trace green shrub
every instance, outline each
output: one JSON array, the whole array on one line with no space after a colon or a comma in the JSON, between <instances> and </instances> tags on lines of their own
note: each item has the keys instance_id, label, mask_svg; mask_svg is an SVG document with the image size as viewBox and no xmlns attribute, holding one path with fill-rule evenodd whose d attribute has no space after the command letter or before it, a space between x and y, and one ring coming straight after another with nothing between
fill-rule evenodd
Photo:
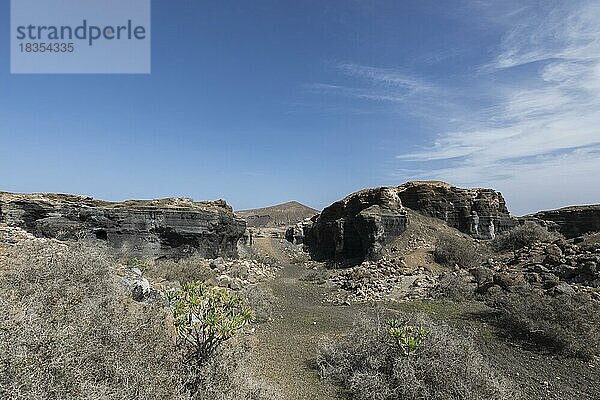
<instances>
[{"instance_id":1,"label":"green shrub","mask_svg":"<svg viewBox=\"0 0 600 400\"><path fill-rule=\"evenodd\" d=\"M405 355L410 355L416 351L427 337L429 333L427 330L422 327L417 327L410 325L406 325L396 319L392 319L388 321L388 333L394 340L397 346L402 350Z\"/></svg>"},{"instance_id":2,"label":"green shrub","mask_svg":"<svg viewBox=\"0 0 600 400\"><path fill-rule=\"evenodd\" d=\"M600 315L598 311L599 304L591 299L588 295L580 293L570 294L565 294L554 297L533 292L527 289L522 289L512 293L502 292L494 295L487 300L487 304L499 312L498 324L508 333L525 339L539 346L568 355L586 359L600 354Z\"/></svg>"},{"instance_id":3,"label":"green shrub","mask_svg":"<svg viewBox=\"0 0 600 400\"><path fill-rule=\"evenodd\" d=\"M520 249L527 246L530 246L537 242L553 242L562 236L554 232L550 232L545 228L535 222L527 221L523 224L515 227L498 235L491 243L492 248L497 251L512 250L512 251Z\"/></svg>"},{"instance_id":4,"label":"green shrub","mask_svg":"<svg viewBox=\"0 0 600 400\"><path fill-rule=\"evenodd\" d=\"M224 288L210 286L200 282L188 282L179 290L169 292L167 296L172 308L174 321L178 336L178 344L185 350L188 361L200 365L204 364L220 345L231 338L253 318L253 313L241 297Z\"/></svg>"},{"instance_id":5,"label":"green shrub","mask_svg":"<svg viewBox=\"0 0 600 400\"><path fill-rule=\"evenodd\" d=\"M481 263L482 259L481 253L472 241L455 235L445 234L439 238L433 253L435 261L440 264L452 267L456 265L467 268L476 267Z\"/></svg>"},{"instance_id":6,"label":"green shrub","mask_svg":"<svg viewBox=\"0 0 600 400\"><path fill-rule=\"evenodd\" d=\"M415 400L419 399L438 400L460 399L469 400L489 399L494 400L519 398L506 381L481 356L472 340L461 336L453 329L441 323L435 323L422 316L416 317L401 316L389 324L382 323L382 316L371 318L362 318L348 336L332 338L320 345L317 361L322 376L332 380L346 390L349 398L360 400Z\"/></svg>"}]
</instances>

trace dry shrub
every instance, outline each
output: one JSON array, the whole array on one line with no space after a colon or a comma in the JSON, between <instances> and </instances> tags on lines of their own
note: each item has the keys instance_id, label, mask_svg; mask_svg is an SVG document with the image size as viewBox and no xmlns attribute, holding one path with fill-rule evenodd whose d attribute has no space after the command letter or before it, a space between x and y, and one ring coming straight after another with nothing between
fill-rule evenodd
<instances>
[{"instance_id":1,"label":"dry shrub","mask_svg":"<svg viewBox=\"0 0 600 400\"><path fill-rule=\"evenodd\" d=\"M458 302L472 299L475 295L475 285L467 283L462 277L457 275L454 273L444 273L440 278L436 286L432 292L432 297L436 299L450 300Z\"/></svg>"},{"instance_id":2,"label":"dry shrub","mask_svg":"<svg viewBox=\"0 0 600 400\"><path fill-rule=\"evenodd\" d=\"M117 285L105 253L102 249L90 247L86 248L81 244L67 246L52 242L43 244L32 243L14 248L9 255L9 265L4 265L0 274L0 314L7 316L0 325L0 356L3 362L0 383L0 397L34 399L97 398L180 399L180 385L177 370L177 352L166 324L166 312L153 306L137 303L127 298Z\"/></svg>"},{"instance_id":3,"label":"dry shrub","mask_svg":"<svg viewBox=\"0 0 600 400\"><path fill-rule=\"evenodd\" d=\"M527 221L523 224L515 227L498 235L491 243L492 248L497 251L513 250L517 250L527 246L530 246L537 242L552 242L562 237L559 233L549 231L544 227L534 222Z\"/></svg>"},{"instance_id":4,"label":"dry shrub","mask_svg":"<svg viewBox=\"0 0 600 400\"><path fill-rule=\"evenodd\" d=\"M519 397L510 389L508 383L487 363L476 349L472 339L459 336L455 330L441 323L435 323L422 316L410 318L404 315L401 319L408 326L423 328L427 333L426 337L416 350L408 354L399 349L381 317L373 318L364 318L347 337L331 339L320 346L317 362L323 376L332 380L347 390L349 397L358 400L415 400L419 399L438 400L462 399L467 400L514 399Z\"/></svg>"},{"instance_id":5,"label":"dry shrub","mask_svg":"<svg viewBox=\"0 0 600 400\"><path fill-rule=\"evenodd\" d=\"M144 275L154 279L163 279L172 282L178 282L182 285L189 282L198 281L205 281L217 276L216 272L210 268L205 260L195 256L192 257L184 258L178 260L170 259L161 259L153 261L148 261L143 267Z\"/></svg>"},{"instance_id":6,"label":"dry shrub","mask_svg":"<svg viewBox=\"0 0 600 400\"><path fill-rule=\"evenodd\" d=\"M13 248L0 266L0 346L0 399L192 399L183 387L189 379L189 366L182 362L181 352L176 347L169 309L136 302L127 296L111 269L111 263L105 250L80 243L65 245L52 241L26 243ZM222 350L202 371L202 379L208 384L192 398L217 400L226 399L272 399L261 383L253 380L241 363L238 352L234 355Z\"/></svg>"},{"instance_id":7,"label":"dry shrub","mask_svg":"<svg viewBox=\"0 0 600 400\"><path fill-rule=\"evenodd\" d=\"M526 289L521 289L515 292L500 292L487 300L487 304L496 309L499 313L498 324L510 335L520 337L536 345L571 356L587 359L600 354L600 315L598 311L599 304L591 299L589 295L582 293L564 294L553 297Z\"/></svg>"},{"instance_id":8,"label":"dry shrub","mask_svg":"<svg viewBox=\"0 0 600 400\"><path fill-rule=\"evenodd\" d=\"M329 271L325 268L320 267L317 269L310 270L303 275L299 280L307 282L312 282L318 284L323 284L327 282L331 275Z\"/></svg>"},{"instance_id":9,"label":"dry shrub","mask_svg":"<svg viewBox=\"0 0 600 400\"><path fill-rule=\"evenodd\" d=\"M470 268L479 266L483 258L481 253L473 242L467 239L455 235L445 234L439 238L433 254L436 262L440 264L452 267L456 265L460 267Z\"/></svg>"},{"instance_id":10,"label":"dry shrub","mask_svg":"<svg viewBox=\"0 0 600 400\"><path fill-rule=\"evenodd\" d=\"M253 372L248 369L249 363L247 359L251 353L245 343L236 343L228 344L222 348L201 368L198 383L199 390L194 397L198 400L279 400L284 398L279 392L262 381L253 377Z\"/></svg>"}]
</instances>

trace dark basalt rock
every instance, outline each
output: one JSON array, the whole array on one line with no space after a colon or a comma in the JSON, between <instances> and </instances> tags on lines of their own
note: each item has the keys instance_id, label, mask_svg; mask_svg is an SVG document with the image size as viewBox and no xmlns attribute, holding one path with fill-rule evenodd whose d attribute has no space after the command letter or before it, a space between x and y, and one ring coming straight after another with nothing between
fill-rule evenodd
<instances>
[{"instance_id":1,"label":"dark basalt rock","mask_svg":"<svg viewBox=\"0 0 600 400\"><path fill-rule=\"evenodd\" d=\"M517 225L516 219L511 217L502 194L492 189L478 188L459 188L443 182L432 181L430 182L409 182L398 187L398 193L404 206L425 215L443 220L450 226L470 235L476 238L489 239L493 238L497 233L505 231Z\"/></svg>"},{"instance_id":2,"label":"dark basalt rock","mask_svg":"<svg viewBox=\"0 0 600 400\"><path fill-rule=\"evenodd\" d=\"M303 241L315 260L350 260L361 261L365 259L377 259L384 244L391 238L396 237L406 230L408 222L408 217L395 190L391 188L367 189L353 194L339 201L324 209L322 213L314 217L303 226L304 236Z\"/></svg>"},{"instance_id":3,"label":"dark basalt rock","mask_svg":"<svg viewBox=\"0 0 600 400\"><path fill-rule=\"evenodd\" d=\"M596 205L576 206L567 207L555 210L542 211L527 217L543 221L548 225L553 226L562 234L568 238L573 238L587 233L600 232L600 204Z\"/></svg>"},{"instance_id":4,"label":"dark basalt rock","mask_svg":"<svg viewBox=\"0 0 600 400\"><path fill-rule=\"evenodd\" d=\"M23 195L0 192L0 222L13 226L18 226L39 237L66 239L91 238L105 241L121 253L134 256L153 257L169 256L180 257L194 254L209 258L237 256L237 242L243 235L245 228L245 222L234 215L232 209L224 201L194 202L190 199L170 199L116 202L106 202L83 196L48 194Z\"/></svg>"},{"instance_id":5,"label":"dark basalt rock","mask_svg":"<svg viewBox=\"0 0 600 400\"><path fill-rule=\"evenodd\" d=\"M441 182L410 182L397 187L386 187L364 190L354 193L324 209L322 213L314 217L307 223L303 223L301 229L297 227L289 231L287 237L297 243L303 242L316 260L359 261L379 258L384 245L403 233L409 223L406 207L425 215L443 220L449 225L476 238L491 239L498 233L509 229L517 224L517 220L510 216L503 197L500 193L491 189L463 189ZM303 231L303 238L298 238L297 231Z\"/></svg>"}]
</instances>

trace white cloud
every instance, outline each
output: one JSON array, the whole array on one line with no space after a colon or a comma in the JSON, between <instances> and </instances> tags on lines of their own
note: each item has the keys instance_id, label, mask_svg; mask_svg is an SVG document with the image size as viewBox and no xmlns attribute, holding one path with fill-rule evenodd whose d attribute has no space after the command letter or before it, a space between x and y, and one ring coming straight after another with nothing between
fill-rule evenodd
<instances>
[{"instance_id":1,"label":"white cloud","mask_svg":"<svg viewBox=\"0 0 600 400\"><path fill-rule=\"evenodd\" d=\"M344 63L334 66L346 79L354 77L353 86L324 84L314 84L306 87L313 92L392 104L389 112L410 113L434 128L444 126L434 141L399 155L387 174L395 182L401 179L428 179L443 180L462 186L485 186L501 189L509 201L509 207L516 213L580 203L600 202L600 60L600 3L596 0L549 1L523 7L515 3L480 0L469 4L479 8L479 21L470 21L482 27L492 24L503 29L505 34L485 65L464 69L477 71L455 82L449 77L432 81L398 69Z\"/></svg>"},{"instance_id":2,"label":"white cloud","mask_svg":"<svg viewBox=\"0 0 600 400\"><path fill-rule=\"evenodd\" d=\"M397 69L366 66L348 63L342 63L337 65L337 68L348 75L369 80L376 84L382 84L397 88L403 88L410 92L415 92L430 91L434 89L433 85L419 78L405 74L398 70Z\"/></svg>"},{"instance_id":3,"label":"white cloud","mask_svg":"<svg viewBox=\"0 0 600 400\"><path fill-rule=\"evenodd\" d=\"M371 88L359 88L321 83L313 83L304 86L309 92L334 95L340 95L342 96L365 100L370 100L384 102L403 102L406 100L403 95L388 91L380 90L374 90Z\"/></svg>"},{"instance_id":4,"label":"white cloud","mask_svg":"<svg viewBox=\"0 0 600 400\"><path fill-rule=\"evenodd\" d=\"M476 79L486 79L494 74L497 84L495 91L500 94L500 102L485 110L472 109L477 126L440 134L434 143L422 149L399 155L397 160L418 162L416 178L442 179L461 185L483 185L503 188L520 211L537 208L539 204L552 207L579 202L598 202L600 195L598 174L600 170L600 3L594 2L564 3L556 8L539 12L521 10L511 24L493 60L482 69L488 74L478 75ZM523 71L516 71L519 75L518 83L503 81L500 73L534 63ZM564 191L570 191L570 197L556 192L557 183ZM446 166L439 167L440 160L445 160ZM423 165L439 165L428 169Z\"/></svg>"}]
</instances>

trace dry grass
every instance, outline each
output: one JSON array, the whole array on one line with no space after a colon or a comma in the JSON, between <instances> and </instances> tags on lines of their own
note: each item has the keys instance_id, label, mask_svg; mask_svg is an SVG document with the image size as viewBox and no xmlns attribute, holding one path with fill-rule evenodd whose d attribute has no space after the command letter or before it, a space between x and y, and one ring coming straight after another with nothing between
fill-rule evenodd
<instances>
[{"instance_id":1,"label":"dry grass","mask_svg":"<svg viewBox=\"0 0 600 400\"><path fill-rule=\"evenodd\" d=\"M438 400L484 400L515 399L519 398L504 379L487 363L476 349L472 340L461 336L448 326L433 322L422 317L414 318L402 317L408 325L426 328L429 333L418 349L409 355L405 355L393 341L386 329L385 320L379 316L373 319L364 317L348 337L332 339L321 346L319 351L318 362L323 376L331 379L347 390L349 398L360 400L415 400L419 399Z\"/></svg>"},{"instance_id":2,"label":"dry grass","mask_svg":"<svg viewBox=\"0 0 600 400\"><path fill-rule=\"evenodd\" d=\"M254 322L265 322L271 320L273 316L273 312L277 299L269 286L262 284L249 286L244 288L241 293L250 306L254 313Z\"/></svg>"},{"instance_id":3,"label":"dry grass","mask_svg":"<svg viewBox=\"0 0 600 400\"><path fill-rule=\"evenodd\" d=\"M84 248L81 244L67 246L55 243L32 243L12 249L10 256L10 264L4 267L0 276L0 313L8 317L2 323L0 338L0 351L2 362L0 397L36 399L96 398L181 399L179 379L177 372L177 351L166 324L165 311L127 299L112 276L105 252L98 248Z\"/></svg>"},{"instance_id":4,"label":"dry grass","mask_svg":"<svg viewBox=\"0 0 600 400\"><path fill-rule=\"evenodd\" d=\"M530 246L537 242L552 242L562 237L559 233L554 232L550 232L545 228L534 222L527 221L522 225L517 226L506 232L499 234L491 243L492 248L497 251L512 250L512 251L520 249L527 246Z\"/></svg>"},{"instance_id":5,"label":"dry grass","mask_svg":"<svg viewBox=\"0 0 600 400\"><path fill-rule=\"evenodd\" d=\"M145 275L154 280L158 280L163 279L172 282L178 282L182 285L189 282L198 281L205 281L217 276L216 272L207 266L206 261L195 256L178 260L166 259L162 259L154 261L143 262L141 266Z\"/></svg>"},{"instance_id":6,"label":"dry grass","mask_svg":"<svg viewBox=\"0 0 600 400\"><path fill-rule=\"evenodd\" d=\"M440 278L437 285L432 292L432 296L433 298L442 300L461 301L469 300L475 297L475 285L467 283L462 277L453 273L444 273Z\"/></svg>"},{"instance_id":7,"label":"dry grass","mask_svg":"<svg viewBox=\"0 0 600 400\"><path fill-rule=\"evenodd\" d=\"M477 247L471 240L451 234L442 234L439 238L433 254L434 258L437 263L451 267L457 265L460 267L470 268L479 266L483 258L482 252Z\"/></svg>"},{"instance_id":8,"label":"dry grass","mask_svg":"<svg viewBox=\"0 0 600 400\"><path fill-rule=\"evenodd\" d=\"M523 289L513 293L501 292L488 299L487 303L499 312L498 323L507 334L520 338L553 351L585 359L600 355L600 315L598 311L598 303L592 300L588 295L581 293L565 294L554 297L543 294L539 294L526 289Z\"/></svg>"},{"instance_id":9,"label":"dry grass","mask_svg":"<svg viewBox=\"0 0 600 400\"><path fill-rule=\"evenodd\" d=\"M0 322L0 399L192 399L183 387L188 378L189 368L181 360L180 353L175 344L169 310L157 306L135 302L127 296L111 269L111 262L105 250L82 243L65 245L54 242L28 242L12 249L0 268L0 314L4 316ZM243 366L238 352L234 355L222 350L201 373L206 386L192 398L199 399L273 399L262 383L253 380Z\"/></svg>"}]
</instances>

